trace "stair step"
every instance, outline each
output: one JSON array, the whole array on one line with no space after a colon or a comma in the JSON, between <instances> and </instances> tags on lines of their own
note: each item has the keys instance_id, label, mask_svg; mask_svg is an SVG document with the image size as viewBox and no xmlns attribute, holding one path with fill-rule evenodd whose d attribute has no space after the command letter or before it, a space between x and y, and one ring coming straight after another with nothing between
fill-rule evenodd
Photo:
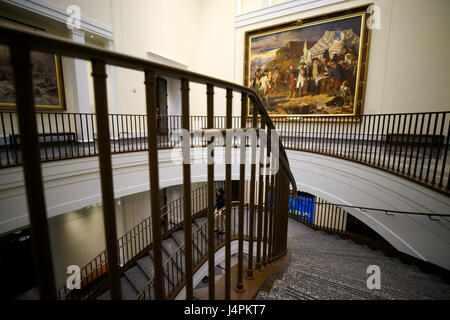
<instances>
[{"instance_id":1,"label":"stair step","mask_svg":"<svg viewBox=\"0 0 450 320\"><path fill-rule=\"evenodd\" d=\"M121 280L121 286L122 300L136 300L136 299L138 292L132 285L130 281L125 277L122 277Z\"/></svg>"},{"instance_id":2,"label":"stair step","mask_svg":"<svg viewBox=\"0 0 450 320\"><path fill-rule=\"evenodd\" d=\"M402 300L409 299L413 300L427 298L425 297L416 295L390 287L386 284L382 285L381 290L372 290L368 289L365 279L356 279L352 276L333 273L324 270L320 270L310 266L301 265L296 268L295 273L293 269L284 275L291 279L295 278L297 282L305 283L309 281L314 282L330 290L339 290L347 292L350 296L351 299L400 299Z\"/></svg>"},{"instance_id":3,"label":"stair step","mask_svg":"<svg viewBox=\"0 0 450 320\"><path fill-rule=\"evenodd\" d=\"M120 279L121 285L122 300L136 300L137 296L137 293L135 289L132 285L126 278L127 277L123 277ZM110 291L110 289L99 296L98 295L97 300L111 300Z\"/></svg>"},{"instance_id":4,"label":"stair step","mask_svg":"<svg viewBox=\"0 0 450 320\"><path fill-rule=\"evenodd\" d=\"M173 255L177 250L179 246L176 242L171 236L163 241L162 242L163 260L163 264L165 264L169 258L173 256Z\"/></svg>"},{"instance_id":5,"label":"stair step","mask_svg":"<svg viewBox=\"0 0 450 320\"><path fill-rule=\"evenodd\" d=\"M259 291L256 297L255 296L255 300L277 300L274 297L267 293L263 291Z\"/></svg>"},{"instance_id":6,"label":"stair step","mask_svg":"<svg viewBox=\"0 0 450 320\"><path fill-rule=\"evenodd\" d=\"M172 280L172 269L173 265L169 264L168 264L163 274L163 284L165 293L171 292L172 289L175 284L173 278ZM163 268L165 266L168 259L167 254L164 254L164 250L162 250L163 252L163 259L165 255L167 258L165 261L163 260ZM153 252L152 250L149 254L150 255L152 259L154 259ZM176 269L174 270L173 271L174 273L179 271Z\"/></svg>"},{"instance_id":7,"label":"stair step","mask_svg":"<svg viewBox=\"0 0 450 320\"><path fill-rule=\"evenodd\" d=\"M385 286L409 293L409 294L419 296L426 298L431 297L450 299L450 286L443 284L437 283L426 274L422 273L418 273L409 268L406 265L393 262L388 259L371 258L369 259L363 257L347 256L304 256L300 259L303 265L315 266L322 266L331 272L341 275L350 275L355 279L363 281L367 281L368 275L366 271L369 265L379 265L381 273L382 286ZM308 268L305 266L302 268Z\"/></svg>"},{"instance_id":8,"label":"stair step","mask_svg":"<svg viewBox=\"0 0 450 320\"><path fill-rule=\"evenodd\" d=\"M295 224L304 225L294 220L289 220L289 227L292 231L288 238L288 244L291 254L290 264L280 280L275 281L269 293L263 292L258 292L257 299L334 299L338 300L351 299L450 299L450 286L444 283L439 277L423 273L418 267L405 264L398 258L389 257L379 250L373 250L367 245L357 244L350 239L344 239L335 234L329 234L323 230L313 231L312 229L298 228ZM381 290L371 290L367 288L367 267L374 264L381 268Z\"/></svg>"},{"instance_id":9,"label":"stair step","mask_svg":"<svg viewBox=\"0 0 450 320\"><path fill-rule=\"evenodd\" d=\"M143 272L144 272L148 279L150 279L154 277L154 267L153 260L150 255L146 255L146 256L138 260L137 263Z\"/></svg>"},{"instance_id":10,"label":"stair step","mask_svg":"<svg viewBox=\"0 0 450 320\"><path fill-rule=\"evenodd\" d=\"M174 268L173 272L180 273L184 273L185 266L184 255L184 250L179 252L178 251L180 247L177 242L174 238L170 237L162 242L163 252L164 250L166 257L167 255L167 259L164 259L164 264L166 264L167 260L171 258L173 258L172 263ZM172 273L172 269L168 272ZM177 277L181 278L181 274ZM175 257L175 253L177 253L176 255Z\"/></svg>"},{"instance_id":11,"label":"stair step","mask_svg":"<svg viewBox=\"0 0 450 320\"><path fill-rule=\"evenodd\" d=\"M177 243L178 246L181 246L184 242L184 230L183 230L172 233L171 235Z\"/></svg>"},{"instance_id":12,"label":"stair step","mask_svg":"<svg viewBox=\"0 0 450 320\"><path fill-rule=\"evenodd\" d=\"M124 275L136 289L139 292L143 290L147 285L149 279L145 274L140 268L139 266L135 266L125 271Z\"/></svg>"},{"instance_id":13,"label":"stair step","mask_svg":"<svg viewBox=\"0 0 450 320\"><path fill-rule=\"evenodd\" d=\"M110 293L110 291L108 290L97 297L96 300L111 300Z\"/></svg>"},{"instance_id":14,"label":"stair step","mask_svg":"<svg viewBox=\"0 0 450 320\"><path fill-rule=\"evenodd\" d=\"M202 217L200 218L194 219L193 223L194 222L199 227L201 226L208 221L208 218L206 217Z\"/></svg>"}]
</instances>

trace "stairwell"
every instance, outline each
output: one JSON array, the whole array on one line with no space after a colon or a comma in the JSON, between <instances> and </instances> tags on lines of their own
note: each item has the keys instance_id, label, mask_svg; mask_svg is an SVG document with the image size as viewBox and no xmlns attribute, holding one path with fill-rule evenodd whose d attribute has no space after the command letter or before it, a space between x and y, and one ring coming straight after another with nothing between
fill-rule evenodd
<instances>
[{"instance_id":1,"label":"stairwell","mask_svg":"<svg viewBox=\"0 0 450 320\"><path fill-rule=\"evenodd\" d=\"M163 265L169 264L170 265L165 271L163 276L164 284L164 289L166 294L172 293L173 289L178 285L185 270L184 247L184 229L182 228L177 231L172 232L168 238L162 241ZM121 278L122 300L135 300L139 298L138 296L144 289L148 287L148 283L153 279L154 275L153 250L149 250L147 254L136 262L136 264L124 272ZM192 255L194 264L205 258L208 253L207 242L208 244L208 225L206 217L202 217L193 219L192 228L193 239L192 244ZM231 217L232 235L237 234L238 209L233 207ZM244 207L244 234L248 235L249 230L248 221L248 209ZM110 291L107 290L98 296L96 300L110 300ZM225 234L215 233L214 243L217 245L224 240ZM154 300L154 286L149 286L150 293L147 297ZM258 216L256 213L255 218L254 233L256 233L256 227L258 220ZM215 268L218 275L222 274L220 266ZM224 265L219 260L217 265Z\"/></svg>"},{"instance_id":2,"label":"stairwell","mask_svg":"<svg viewBox=\"0 0 450 320\"><path fill-rule=\"evenodd\" d=\"M153 278L154 274L153 251L151 248L147 255L137 261L136 265L125 271L121 279L122 293L122 300L136 300L137 295L146 287L148 282ZM163 264L166 264L169 259L174 255L177 250L184 242L184 229L179 231L173 232L170 237L162 241ZM166 291L172 286L176 285L172 276L166 271L163 278L164 280L164 287ZM194 233L206 222L207 218L198 218L193 220L192 231ZM193 247L193 255L203 256L205 253L203 249L197 247L194 242ZM110 291L108 290L100 295L96 300L110 300ZM184 263L178 263L174 263L175 268L184 273ZM150 289L152 297L154 288L152 286ZM183 259L180 259L184 262L184 253L183 255ZM201 236L205 236L202 232Z\"/></svg>"},{"instance_id":3,"label":"stairwell","mask_svg":"<svg viewBox=\"0 0 450 320\"><path fill-rule=\"evenodd\" d=\"M364 245L359 245L350 240L344 240L336 235L330 235L324 231L315 231L302 223L289 219L288 247L291 253L291 260L287 269L280 279L275 280L269 292L261 291L257 294L256 300L377 300L381 299L396 300L450 299L450 287L438 276L423 273L418 267L402 263L399 259L386 256L380 251L375 251ZM369 276L366 269L371 265L379 265L381 276L381 288L370 290L367 286L367 280Z\"/></svg>"}]
</instances>

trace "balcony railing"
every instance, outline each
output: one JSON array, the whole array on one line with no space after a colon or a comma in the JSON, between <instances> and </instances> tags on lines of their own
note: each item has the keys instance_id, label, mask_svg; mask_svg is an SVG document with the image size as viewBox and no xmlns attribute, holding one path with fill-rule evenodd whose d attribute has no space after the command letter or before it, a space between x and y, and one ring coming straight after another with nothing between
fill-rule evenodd
<instances>
[{"instance_id":1,"label":"balcony railing","mask_svg":"<svg viewBox=\"0 0 450 320\"><path fill-rule=\"evenodd\" d=\"M289 118L277 117L272 119L286 149L318 153L360 163L390 172L445 193L449 192L450 159L449 146L450 112L363 115L359 117L299 117ZM98 155L98 145L95 114L84 114L37 112L38 136L40 143L40 152L42 161L48 161L93 156ZM148 137L146 116L140 115L108 114L111 140L110 145L112 154L148 150ZM17 131L17 114L12 111L0 112L0 163L1 167L16 166L21 164L20 141ZM158 149L179 148L181 139L174 132L181 128L181 116L157 116L156 120ZM192 132L200 132L207 127L207 116L189 116L189 124ZM225 129L226 117L216 115L213 119L213 128ZM191 143L193 147L204 147L209 143L193 133ZM240 128L240 117L232 117L232 128ZM225 140L216 140L216 145L223 146ZM252 125L250 117L246 123L247 128ZM233 142L238 145L236 138Z\"/></svg>"}]
</instances>

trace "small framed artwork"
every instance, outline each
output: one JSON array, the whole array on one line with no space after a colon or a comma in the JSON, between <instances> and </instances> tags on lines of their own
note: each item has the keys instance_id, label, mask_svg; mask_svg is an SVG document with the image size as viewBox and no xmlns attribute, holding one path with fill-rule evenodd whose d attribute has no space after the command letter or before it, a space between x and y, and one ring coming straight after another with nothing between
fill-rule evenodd
<instances>
[{"instance_id":1,"label":"small framed artwork","mask_svg":"<svg viewBox=\"0 0 450 320\"><path fill-rule=\"evenodd\" d=\"M362 114L364 97L370 37L370 31L366 25L367 6L339 12L250 31L245 34L244 84L254 90L261 99L269 115L274 117L333 116L353 116Z\"/></svg>"},{"instance_id":2,"label":"small framed artwork","mask_svg":"<svg viewBox=\"0 0 450 320\"><path fill-rule=\"evenodd\" d=\"M66 110L64 87L61 60L61 56L45 53L32 51L31 54L32 69L33 91L36 109L43 110ZM15 100L16 96L13 78L13 71L10 62L9 48L6 46L0 46L0 107L5 108L15 108Z\"/></svg>"}]
</instances>

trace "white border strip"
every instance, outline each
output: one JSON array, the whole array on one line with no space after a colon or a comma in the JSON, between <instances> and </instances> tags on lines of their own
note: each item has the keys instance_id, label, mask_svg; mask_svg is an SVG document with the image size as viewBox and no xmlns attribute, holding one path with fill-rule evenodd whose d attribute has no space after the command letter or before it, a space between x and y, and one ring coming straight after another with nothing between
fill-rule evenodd
<instances>
[{"instance_id":1,"label":"white border strip","mask_svg":"<svg viewBox=\"0 0 450 320\"><path fill-rule=\"evenodd\" d=\"M347 0L294 0L264 8L260 9L247 13L236 15L235 20L235 28L237 28L264 21L284 16L309 10L329 5L346 1Z\"/></svg>"},{"instance_id":2,"label":"white border strip","mask_svg":"<svg viewBox=\"0 0 450 320\"><path fill-rule=\"evenodd\" d=\"M148 59L152 62L153 62L165 65L182 69L186 69L189 67L186 65L176 61L157 54L149 51L148 50L147 55Z\"/></svg>"}]
</instances>

